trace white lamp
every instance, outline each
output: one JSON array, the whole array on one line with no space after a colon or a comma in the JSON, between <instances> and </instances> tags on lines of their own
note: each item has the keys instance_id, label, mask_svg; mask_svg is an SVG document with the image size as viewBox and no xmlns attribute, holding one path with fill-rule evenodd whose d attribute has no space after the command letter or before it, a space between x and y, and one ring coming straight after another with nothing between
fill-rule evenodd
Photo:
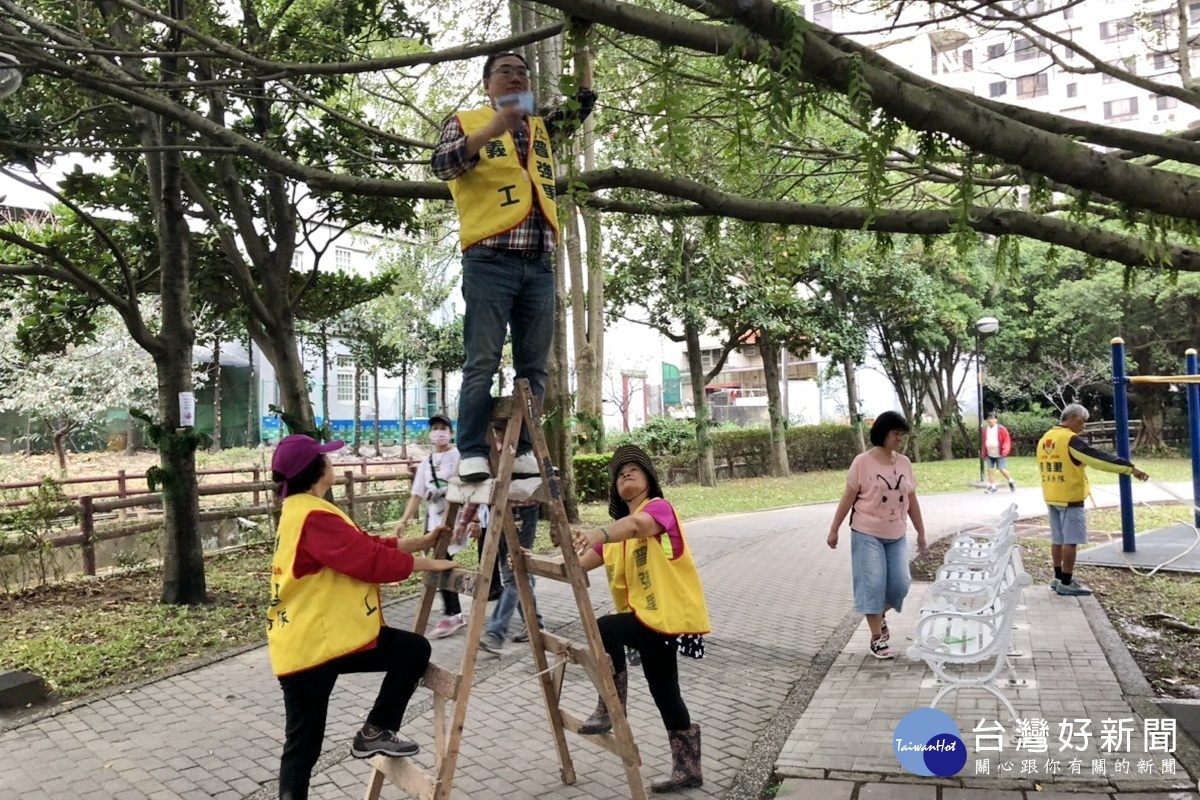
<instances>
[{"instance_id":1,"label":"white lamp","mask_svg":"<svg viewBox=\"0 0 1200 800\"><path fill-rule=\"evenodd\" d=\"M997 332L999 328L999 322L997 318L988 316L981 318L975 323L975 327L978 333L982 335L989 335Z\"/></svg>"},{"instance_id":2,"label":"white lamp","mask_svg":"<svg viewBox=\"0 0 1200 800\"><path fill-rule=\"evenodd\" d=\"M13 56L6 53L0 52L0 100L16 92L22 84L22 76L18 64L18 60Z\"/></svg>"}]
</instances>

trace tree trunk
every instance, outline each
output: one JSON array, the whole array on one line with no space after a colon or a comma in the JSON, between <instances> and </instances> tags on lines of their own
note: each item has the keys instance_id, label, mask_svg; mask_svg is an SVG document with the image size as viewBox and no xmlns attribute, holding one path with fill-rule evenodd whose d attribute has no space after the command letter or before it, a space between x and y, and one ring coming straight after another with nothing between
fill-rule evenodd
<instances>
[{"instance_id":1,"label":"tree trunk","mask_svg":"<svg viewBox=\"0 0 1200 800\"><path fill-rule=\"evenodd\" d=\"M407 404L408 376L409 368L406 363L401 370L401 394L400 417L401 455L404 458L408 458L407 442Z\"/></svg>"},{"instance_id":2,"label":"tree trunk","mask_svg":"<svg viewBox=\"0 0 1200 800\"><path fill-rule=\"evenodd\" d=\"M56 427L48 425L51 431L53 448L59 467L61 475L65 477L67 473L67 467L65 449L65 437L70 433L72 426L68 424L64 427Z\"/></svg>"},{"instance_id":3,"label":"tree trunk","mask_svg":"<svg viewBox=\"0 0 1200 800\"><path fill-rule=\"evenodd\" d=\"M860 451L864 453L867 448L863 428L863 419L861 411L861 402L859 398L856 372L857 366L853 359L845 358L842 362L845 378L848 404L849 408L850 422L854 429Z\"/></svg>"},{"instance_id":4,"label":"tree trunk","mask_svg":"<svg viewBox=\"0 0 1200 800\"><path fill-rule=\"evenodd\" d=\"M264 302L268 304L275 324L268 328L252 322L251 327L255 340L274 369L278 385L280 405L295 422L295 429L289 428L289 433L317 434L313 409L308 390L307 380L296 334L294 313L290 305L288 287L268 271L262 275Z\"/></svg>"},{"instance_id":5,"label":"tree trunk","mask_svg":"<svg viewBox=\"0 0 1200 800\"><path fill-rule=\"evenodd\" d=\"M377 458L382 456L380 440L380 410L378 369L373 369L372 374L374 413L374 434L373 438L374 454Z\"/></svg>"},{"instance_id":6,"label":"tree trunk","mask_svg":"<svg viewBox=\"0 0 1200 800\"><path fill-rule=\"evenodd\" d=\"M126 442L124 454L127 457L131 457L136 454L137 444L137 437L139 429L137 425L134 417L130 416L127 418L126 431Z\"/></svg>"},{"instance_id":7,"label":"tree trunk","mask_svg":"<svg viewBox=\"0 0 1200 800\"><path fill-rule=\"evenodd\" d=\"M160 276L161 328L155 360L158 383L159 418L166 441L159 440L160 465L163 475L162 493L164 530L162 602L166 604L199 604L207 602L204 563L198 520L199 511L194 441L190 447L182 437L194 435L194 431L181 429L178 399L181 393L193 391L192 373L194 333L190 292L189 233L182 202L180 156L177 150L169 150L148 161L162 165L159 177L151 168L151 180L161 178L158 213ZM163 125L163 145L174 145L176 137L170 125ZM169 60L164 60L164 76L172 78Z\"/></svg>"},{"instance_id":8,"label":"tree trunk","mask_svg":"<svg viewBox=\"0 0 1200 800\"><path fill-rule=\"evenodd\" d=\"M716 479L713 449L710 431L711 423L710 411L707 400L705 372L701 362L701 350L699 341L700 331L695 323L688 321L684 325L688 361L692 388L698 458L698 479L702 486L716 486Z\"/></svg>"},{"instance_id":9,"label":"tree trunk","mask_svg":"<svg viewBox=\"0 0 1200 800\"><path fill-rule=\"evenodd\" d=\"M439 368L439 412L448 416L449 412L447 398L447 377L445 368Z\"/></svg>"},{"instance_id":10,"label":"tree trunk","mask_svg":"<svg viewBox=\"0 0 1200 800\"><path fill-rule=\"evenodd\" d=\"M213 393L213 429L210 451L215 453L221 451L221 428L222 422L221 405L222 401L221 380L221 336L219 331L213 336L213 378L214 382Z\"/></svg>"},{"instance_id":11,"label":"tree trunk","mask_svg":"<svg viewBox=\"0 0 1200 800\"><path fill-rule=\"evenodd\" d=\"M354 402L353 425L353 452L355 456L361 456L360 445L362 436L361 417L361 403L362 399L361 384L361 368L357 358L355 360L353 377L354 383L353 398Z\"/></svg>"},{"instance_id":12,"label":"tree trunk","mask_svg":"<svg viewBox=\"0 0 1200 800\"><path fill-rule=\"evenodd\" d=\"M549 363L545 401L543 405L544 430L552 462L559 466L563 503L568 520L573 523L580 522L573 463L572 436L569 422L572 414L572 399L569 387L569 361L567 339L567 296L563 256L560 251L555 272L556 297L554 317L555 328Z\"/></svg>"},{"instance_id":13,"label":"tree trunk","mask_svg":"<svg viewBox=\"0 0 1200 800\"><path fill-rule=\"evenodd\" d=\"M259 411L256 404L256 378L254 366L254 342L248 337L246 343L247 347L248 369L247 414L246 447L252 447L257 446L255 435L255 422L259 416Z\"/></svg>"},{"instance_id":14,"label":"tree trunk","mask_svg":"<svg viewBox=\"0 0 1200 800\"><path fill-rule=\"evenodd\" d=\"M326 321L321 321L319 328L321 355L322 380L321 401L322 427L330 430L329 393L329 343L328 326Z\"/></svg>"},{"instance_id":15,"label":"tree trunk","mask_svg":"<svg viewBox=\"0 0 1200 800\"><path fill-rule=\"evenodd\" d=\"M765 336L760 336L759 342L764 368L764 377L767 391L770 425L770 474L774 477L786 477L790 475L786 439L786 415L782 407L782 399L780 385L781 378L779 365L780 347Z\"/></svg>"}]
</instances>

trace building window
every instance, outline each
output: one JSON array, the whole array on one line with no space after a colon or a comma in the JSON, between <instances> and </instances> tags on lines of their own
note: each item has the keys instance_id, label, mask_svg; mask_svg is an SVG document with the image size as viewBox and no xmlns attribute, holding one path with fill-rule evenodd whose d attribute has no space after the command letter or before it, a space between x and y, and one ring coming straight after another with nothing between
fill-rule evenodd
<instances>
[{"instance_id":1,"label":"building window","mask_svg":"<svg viewBox=\"0 0 1200 800\"><path fill-rule=\"evenodd\" d=\"M1138 105L1136 97L1131 97L1118 100L1106 101L1104 104L1104 117L1106 121L1129 121L1137 118L1138 112Z\"/></svg>"},{"instance_id":2,"label":"building window","mask_svg":"<svg viewBox=\"0 0 1200 800\"><path fill-rule=\"evenodd\" d=\"M291 265L293 270L304 270L304 261L303 252L299 251L294 251Z\"/></svg>"},{"instance_id":3,"label":"building window","mask_svg":"<svg viewBox=\"0 0 1200 800\"><path fill-rule=\"evenodd\" d=\"M1152 95L1156 104L1156 110L1160 111L1174 109L1178 107L1178 100L1172 96Z\"/></svg>"},{"instance_id":4,"label":"building window","mask_svg":"<svg viewBox=\"0 0 1200 800\"><path fill-rule=\"evenodd\" d=\"M1200 2L1194 2L1189 4L1188 8L1189 18L1189 22L1192 24L1200 23Z\"/></svg>"},{"instance_id":5,"label":"building window","mask_svg":"<svg viewBox=\"0 0 1200 800\"><path fill-rule=\"evenodd\" d=\"M1048 94L1048 75L1044 73L1025 76L1017 78L1017 84L1016 89L1018 98L1023 99L1028 99L1041 96Z\"/></svg>"},{"instance_id":6,"label":"building window","mask_svg":"<svg viewBox=\"0 0 1200 800\"><path fill-rule=\"evenodd\" d=\"M706 349L701 351L701 365L703 369L710 369L715 366L720 356L721 350L717 349Z\"/></svg>"},{"instance_id":7,"label":"building window","mask_svg":"<svg viewBox=\"0 0 1200 800\"><path fill-rule=\"evenodd\" d=\"M962 70L965 72L970 72L974 70L973 55L973 49L965 49L962 54Z\"/></svg>"},{"instance_id":8,"label":"building window","mask_svg":"<svg viewBox=\"0 0 1200 800\"><path fill-rule=\"evenodd\" d=\"M1162 32L1167 29L1169 20L1173 15L1169 15L1169 13L1164 11L1150 14L1148 17L1148 25L1151 31Z\"/></svg>"},{"instance_id":9,"label":"building window","mask_svg":"<svg viewBox=\"0 0 1200 800\"><path fill-rule=\"evenodd\" d=\"M346 271L350 270L351 264L351 250L343 247L335 247L334 254L334 265L336 269Z\"/></svg>"},{"instance_id":10,"label":"building window","mask_svg":"<svg viewBox=\"0 0 1200 800\"><path fill-rule=\"evenodd\" d=\"M359 384L360 382L360 396L362 401L371 401L372 397L371 374L365 370L360 375Z\"/></svg>"},{"instance_id":11,"label":"building window","mask_svg":"<svg viewBox=\"0 0 1200 800\"><path fill-rule=\"evenodd\" d=\"M348 356L336 356L336 385L337 391L336 398L338 403L354 403L354 360Z\"/></svg>"},{"instance_id":12,"label":"building window","mask_svg":"<svg viewBox=\"0 0 1200 800\"><path fill-rule=\"evenodd\" d=\"M1005 54L1006 50L1006 45L1002 43L989 45L986 50L986 56L987 60L994 60L998 58L1002 58Z\"/></svg>"},{"instance_id":13,"label":"building window","mask_svg":"<svg viewBox=\"0 0 1200 800\"><path fill-rule=\"evenodd\" d=\"M818 25L827 28L831 28L833 23L833 3L829 1L824 2L817 2L813 4L813 14L812 21Z\"/></svg>"},{"instance_id":14,"label":"building window","mask_svg":"<svg viewBox=\"0 0 1200 800\"><path fill-rule=\"evenodd\" d=\"M993 98L1003 96L1007 93L1007 81L1001 81L989 84L989 97Z\"/></svg>"},{"instance_id":15,"label":"building window","mask_svg":"<svg viewBox=\"0 0 1200 800\"><path fill-rule=\"evenodd\" d=\"M1036 37L1032 40L1021 36L1016 42L1014 48L1014 61L1021 61L1033 59L1043 55L1044 37Z\"/></svg>"},{"instance_id":16,"label":"building window","mask_svg":"<svg viewBox=\"0 0 1200 800\"><path fill-rule=\"evenodd\" d=\"M1077 97L1078 93L1078 83L1071 83L1066 85L1066 96L1069 98L1073 98Z\"/></svg>"},{"instance_id":17,"label":"building window","mask_svg":"<svg viewBox=\"0 0 1200 800\"><path fill-rule=\"evenodd\" d=\"M1101 39L1111 42L1120 41L1127 39L1132 35L1135 29L1132 16L1100 23L1100 35Z\"/></svg>"},{"instance_id":18,"label":"building window","mask_svg":"<svg viewBox=\"0 0 1200 800\"><path fill-rule=\"evenodd\" d=\"M1156 53L1152 55L1152 66L1155 71L1161 71L1173 68L1171 55L1167 53Z\"/></svg>"}]
</instances>

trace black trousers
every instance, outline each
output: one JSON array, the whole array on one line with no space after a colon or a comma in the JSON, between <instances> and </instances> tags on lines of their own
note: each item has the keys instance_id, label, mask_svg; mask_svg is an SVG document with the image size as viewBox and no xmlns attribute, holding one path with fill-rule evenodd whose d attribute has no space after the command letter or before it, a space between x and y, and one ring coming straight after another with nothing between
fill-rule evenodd
<instances>
[{"instance_id":1,"label":"black trousers","mask_svg":"<svg viewBox=\"0 0 1200 800\"><path fill-rule=\"evenodd\" d=\"M375 648L344 656L317 667L278 678L285 698L286 736L281 762L279 779L281 800L303 800L307 798L312 769L319 758L325 731L329 699L338 675L365 672L386 672L368 721L378 727L394 731L399 727L408 704L429 663L432 648L425 638L412 632L382 627Z\"/></svg>"},{"instance_id":2,"label":"black trousers","mask_svg":"<svg viewBox=\"0 0 1200 800\"><path fill-rule=\"evenodd\" d=\"M690 715L681 695L678 678L677 649L674 636L661 634L644 626L632 612L604 616L598 619L598 627L605 649L618 673L627 669L625 646L637 650L641 654L643 671L650 691L667 730L685 730L691 726Z\"/></svg>"}]
</instances>

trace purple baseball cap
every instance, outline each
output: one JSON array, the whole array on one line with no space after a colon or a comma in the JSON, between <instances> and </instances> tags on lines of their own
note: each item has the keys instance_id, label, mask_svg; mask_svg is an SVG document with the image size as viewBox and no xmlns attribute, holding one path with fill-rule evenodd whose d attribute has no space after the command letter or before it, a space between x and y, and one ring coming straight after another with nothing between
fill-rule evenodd
<instances>
[{"instance_id":1,"label":"purple baseball cap","mask_svg":"<svg viewBox=\"0 0 1200 800\"><path fill-rule=\"evenodd\" d=\"M320 455L341 449L346 444L342 439L322 444L312 437L302 434L293 434L282 438L272 456L272 470L281 474L286 478L295 477Z\"/></svg>"}]
</instances>

